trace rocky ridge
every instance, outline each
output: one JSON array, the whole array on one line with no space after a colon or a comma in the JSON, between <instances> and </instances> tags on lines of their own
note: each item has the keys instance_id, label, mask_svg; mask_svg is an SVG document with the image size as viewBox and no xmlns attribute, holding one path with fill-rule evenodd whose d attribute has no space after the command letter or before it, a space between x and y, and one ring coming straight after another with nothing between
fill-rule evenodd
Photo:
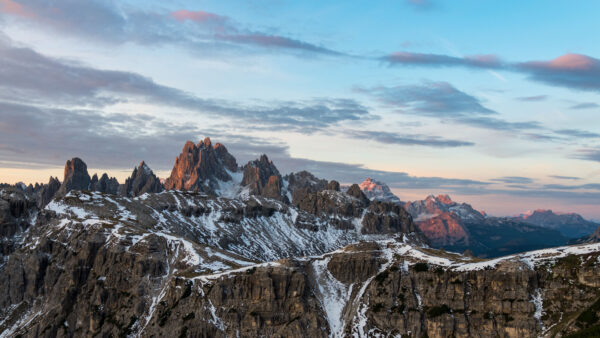
<instances>
[{"instance_id":1,"label":"rocky ridge","mask_svg":"<svg viewBox=\"0 0 600 338\"><path fill-rule=\"evenodd\" d=\"M493 336L519 337L562 336L579 332L597 332L600 327L600 244L589 244L534 251L485 260L428 248L427 241L405 205L368 198L358 184L341 191L339 182L320 180L306 172L282 176L266 155L240 169L225 148L206 139L197 145L189 142L175 164L169 190L140 192L153 180L142 164L135 169L124 190L137 193L115 194L89 187L69 190L39 208L40 193L45 186L0 186L0 229L9 246L3 246L0 274L0 337L111 336L177 336L182 337L281 336L292 337ZM467 225L469 241L483 236L475 225L469 223L471 210L443 195L412 208L420 213L432 205ZM477 223L494 222L481 227L504 232L518 222L507 219L500 221L479 214ZM81 165L71 160L64 176L72 187L86 178Z\"/></svg>"}]
</instances>

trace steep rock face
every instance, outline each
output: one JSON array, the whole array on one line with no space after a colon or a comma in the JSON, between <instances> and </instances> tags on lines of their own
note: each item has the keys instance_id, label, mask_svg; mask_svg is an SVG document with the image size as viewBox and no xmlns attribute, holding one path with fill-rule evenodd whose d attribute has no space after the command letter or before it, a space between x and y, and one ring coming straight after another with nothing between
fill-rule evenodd
<instances>
[{"instance_id":1,"label":"steep rock face","mask_svg":"<svg viewBox=\"0 0 600 338\"><path fill-rule=\"evenodd\" d=\"M405 203L405 208L413 217L418 222L439 215L445 212L451 212L456 214L461 220L476 221L482 221L485 217L485 213L473 209L471 205L464 203L456 203L447 195L440 195L436 196L430 195L424 200Z\"/></svg>"},{"instance_id":2,"label":"steep rock face","mask_svg":"<svg viewBox=\"0 0 600 338\"><path fill-rule=\"evenodd\" d=\"M309 194L323 190L328 189L328 184L327 180L317 178L314 175L307 171L301 171L296 173L290 173L284 177L284 181L287 182L286 191L286 195L292 204L296 205Z\"/></svg>"},{"instance_id":3,"label":"steep rock face","mask_svg":"<svg viewBox=\"0 0 600 338\"><path fill-rule=\"evenodd\" d=\"M217 157L226 169L232 172L234 172L238 170L239 169L237 163L236 159L229 153L227 149L224 145L220 143L216 143L214 147L215 152Z\"/></svg>"},{"instance_id":4,"label":"steep rock face","mask_svg":"<svg viewBox=\"0 0 600 338\"><path fill-rule=\"evenodd\" d=\"M87 169L87 165L79 158L74 158L67 161L65 165L64 174L64 179L60 188L57 193L58 196L65 196L69 191L74 190L88 190L90 187L90 183L91 179L88 173Z\"/></svg>"},{"instance_id":5,"label":"steep rock face","mask_svg":"<svg viewBox=\"0 0 600 338\"><path fill-rule=\"evenodd\" d=\"M109 178L105 172L98 181L96 173L92 178L90 185L90 190L104 193L113 194L117 194L119 189L119 184L116 178L113 177Z\"/></svg>"},{"instance_id":6,"label":"steep rock face","mask_svg":"<svg viewBox=\"0 0 600 338\"><path fill-rule=\"evenodd\" d=\"M461 221L456 214L449 212L444 212L436 216L419 222L418 221L418 226L421 231L430 241L435 247L443 247L464 245L465 247L469 247L469 236L465 227L461 223Z\"/></svg>"},{"instance_id":7,"label":"steep rock face","mask_svg":"<svg viewBox=\"0 0 600 338\"><path fill-rule=\"evenodd\" d=\"M579 238L591 234L600 225L593 222L585 220L581 215L574 213L555 213L551 210L543 210L539 209L527 214L520 215L517 219L527 223L559 231L565 236L569 238Z\"/></svg>"},{"instance_id":8,"label":"steep rock face","mask_svg":"<svg viewBox=\"0 0 600 338\"><path fill-rule=\"evenodd\" d=\"M158 193L163 191L163 187L158 178L143 160L133 171L130 177L129 177L121 188L121 195L131 197L139 196L145 193Z\"/></svg>"},{"instance_id":9,"label":"steep rock face","mask_svg":"<svg viewBox=\"0 0 600 338\"><path fill-rule=\"evenodd\" d=\"M417 232L417 229L412 221L411 217L404 208L394 203L389 202L373 201L367 207L362 220L362 234L380 234L403 233L408 233Z\"/></svg>"},{"instance_id":10,"label":"steep rock face","mask_svg":"<svg viewBox=\"0 0 600 338\"><path fill-rule=\"evenodd\" d=\"M50 202L60 188L61 184L57 177L50 177L48 184L44 185L40 190L39 195L39 200L38 207L42 208Z\"/></svg>"},{"instance_id":11,"label":"steep rock face","mask_svg":"<svg viewBox=\"0 0 600 338\"><path fill-rule=\"evenodd\" d=\"M389 187L385 183L369 178L368 178L359 185L365 195L371 200L384 201L384 202L401 203L401 200L395 195L391 191Z\"/></svg>"},{"instance_id":12,"label":"steep rock face","mask_svg":"<svg viewBox=\"0 0 600 338\"><path fill-rule=\"evenodd\" d=\"M272 161L270 161L266 155L262 155L259 159L249 162L243 169L243 173L242 186L247 187L250 195L255 195L280 200L287 200L287 197L282 194L282 177Z\"/></svg>"},{"instance_id":13,"label":"steep rock face","mask_svg":"<svg viewBox=\"0 0 600 338\"><path fill-rule=\"evenodd\" d=\"M225 147L221 145L213 147L210 139L208 137L196 145L190 141L186 142L181 154L177 158L171 173L170 177L165 180L164 187L168 190L176 190L199 191L209 193L213 193L219 186L219 181L225 182L233 180L225 168L233 168L232 158L227 151Z\"/></svg>"},{"instance_id":14,"label":"steep rock face","mask_svg":"<svg viewBox=\"0 0 600 338\"><path fill-rule=\"evenodd\" d=\"M0 266L4 257L12 252L22 240L21 235L30 225L30 221L34 218L37 211L38 202L33 192L29 193L19 188L6 186L8 187L0 188Z\"/></svg>"}]
</instances>

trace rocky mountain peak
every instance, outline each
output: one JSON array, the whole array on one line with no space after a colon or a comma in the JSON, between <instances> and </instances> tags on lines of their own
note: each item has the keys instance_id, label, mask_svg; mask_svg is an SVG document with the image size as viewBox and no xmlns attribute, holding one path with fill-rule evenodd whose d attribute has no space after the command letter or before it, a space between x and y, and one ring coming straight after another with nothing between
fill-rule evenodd
<instances>
[{"instance_id":1,"label":"rocky mountain peak","mask_svg":"<svg viewBox=\"0 0 600 338\"><path fill-rule=\"evenodd\" d=\"M442 195L438 195L436 199L440 202L446 205L451 205L456 203L453 201L452 200L448 194L444 194Z\"/></svg>"},{"instance_id":2,"label":"rocky mountain peak","mask_svg":"<svg viewBox=\"0 0 600 338\"><path fill-rule=\"evenodd\" d=\"M201 191L214 194L214 190L218 188L218 181L229 181L233 179L226 170L234 171L238 169L234 158L228 153L226 148L222 145L213 147L210 138L207 137L196 145L192 141L187 141L183 148L182 152L177 158L170 176L165 181L165 188L169 190L178 190Z\"/></svg>"},{"instance_id":3,"label":"rocky mountain peak","mask_svg":"<svg viewBox=\"0 0 600 338\"><path fill-rule=\"evenodd\" d=\"M38 205L40 208L43 207L49 203L55 195L61 186L61 182L56 178L51 176L48 183L42 187L39 193L39 200Z\"/></svg>"},{"instance_id":4,"label":"rocky mountain peak","mask_svg":"<svg viewBox=\"0 0 600 338\"><path fill-rule=\"evenodd\" d=\"M243 173L242 186L248 187L249 194L256 195L279 200L287 200L287 197L282 195L282 178L278 170L275 166L272 161L268 159L267 155L263 154L259 159L249 162L244 167Z\"/></svg>"},{"instance_id":5,"label":"rocky mountain peak","mask_svg":"<svg viewBox=\"0 0 600 338\"><path fill-rule=\"evenodd\" d=\"M84 161L79 158L75 157L67 161L65 165L64 172L64 179L62 184L60 188L57 193L61 196L63 196L67 193L72 190L88 190L90 187L91 178L90 177L87 170L87 166Z\"/></svg>"},{"instance_id":6,"label":"rocky mountain peak","mask_svg":"<svg viewBox=\"0 0 600 338\"><path fill-rule=\"evenodd\" d=\"M347 195L354 197L367 204L368 204L369 200L362 190L358 184L352 184L348 189L346 192Z\"/></svg>"},{"instance_id":7,"label":"rocky mountain peak","mask_svg":"<svg viewBox=\"0 0 600 338\"><path fill-rule=\"evenodd\" d=\"M119 189L119 184L116 178L112 177L110 178L105 172L99 180L96 173L92 178L90 184L90 190L99 192L104 193L113 194L117 194Z\"/></svg>"},{"instance_id":8,"label":"rocky mountain peak","mask_svg":"<svg viewBox=\"0 0 600 338\"><path fill-rule=\"evenodd\" d=\"M163 191L164 189L159 179L155 175L148 165L143 160L138 167L134 168L131 176L126 180L125 184L121 187L120 194L124 196L135 197L147 193L157 193Z\"/></svg>"},{"instance_id":9,"label":"rocky mountain peak","mask_svg":"<svg viewBox=\"0 0 600 338\"><path fill-rule=\"evenodd\" d=\"M390 188L385 183L375 180L371 178L368 178L359 185L365 195L371 200L383 201L397 203L401 202L397 196L391 192Z\"/></svg>"}]
</instances>

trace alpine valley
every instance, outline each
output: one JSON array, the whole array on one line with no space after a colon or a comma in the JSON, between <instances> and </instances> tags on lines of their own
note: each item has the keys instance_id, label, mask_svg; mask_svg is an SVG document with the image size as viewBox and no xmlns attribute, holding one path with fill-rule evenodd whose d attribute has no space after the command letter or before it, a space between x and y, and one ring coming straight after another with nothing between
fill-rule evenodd
<instances>
[{"instance_id":1,"label":"alpine valley","mask_svg":"<svg viewBox=\"0 0 600 338\"><path fill-rule=\"evenodd\" d=\"M421 201L403 202L384 183L371 179L348 186L318 178L306 171L283 175L266 155L240 166L224 145L207 138L198 143L186 142L168 178L161 181L143 161L123 184L105 174L89 176L86 163L77 157L66 162L63 180L51 177L46 185L0 185L0 307L0 337L462 337L579 337L600 335L600 249L598 225L575 214L560 214L540 209L513 217L492 217L446 195L430 196Z\"/></svg>"}]
</instances>

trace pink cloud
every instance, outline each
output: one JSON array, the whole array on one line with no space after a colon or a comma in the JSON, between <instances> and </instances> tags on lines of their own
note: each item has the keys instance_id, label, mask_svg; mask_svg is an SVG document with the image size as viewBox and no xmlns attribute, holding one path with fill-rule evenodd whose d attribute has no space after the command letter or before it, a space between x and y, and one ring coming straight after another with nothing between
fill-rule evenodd
<instances>
[{"instance_id":1,"label":"pink cloud","mask_svg":"<svg viewBox=\"0 0 600 338\"><path fill-rule=\"evenodd\" d=\"M19 16L24 17L34 17L34 13L27 10L25 7L18 3L12 0L0 0L0 12Z\"/></svg>"},{"instance_id":2,"label":"pink cloud","mask_svg":"<svg viewBox=\"0 0 600 338\"><path fill-rule=\"evenodd\" d=\"M598 61L594 59L585 55L577 54L567 54L560 56L551 61L547 62L547 67L556 69L571 70L588 70L594 67L597 62Z\"/></svg>"},{"instance_id":3,"label":"pink cloud","mask_svg":"<svg viewBox=\"0 0 600 338\"><path fill-rule=\"evenodd\" d=\"M170 16L174 18L179 21L193 21L199 23L211 23L224 22L228 18L213 13L202 11L179 10L170 13Z\"/></svg>"}]
</instances>

